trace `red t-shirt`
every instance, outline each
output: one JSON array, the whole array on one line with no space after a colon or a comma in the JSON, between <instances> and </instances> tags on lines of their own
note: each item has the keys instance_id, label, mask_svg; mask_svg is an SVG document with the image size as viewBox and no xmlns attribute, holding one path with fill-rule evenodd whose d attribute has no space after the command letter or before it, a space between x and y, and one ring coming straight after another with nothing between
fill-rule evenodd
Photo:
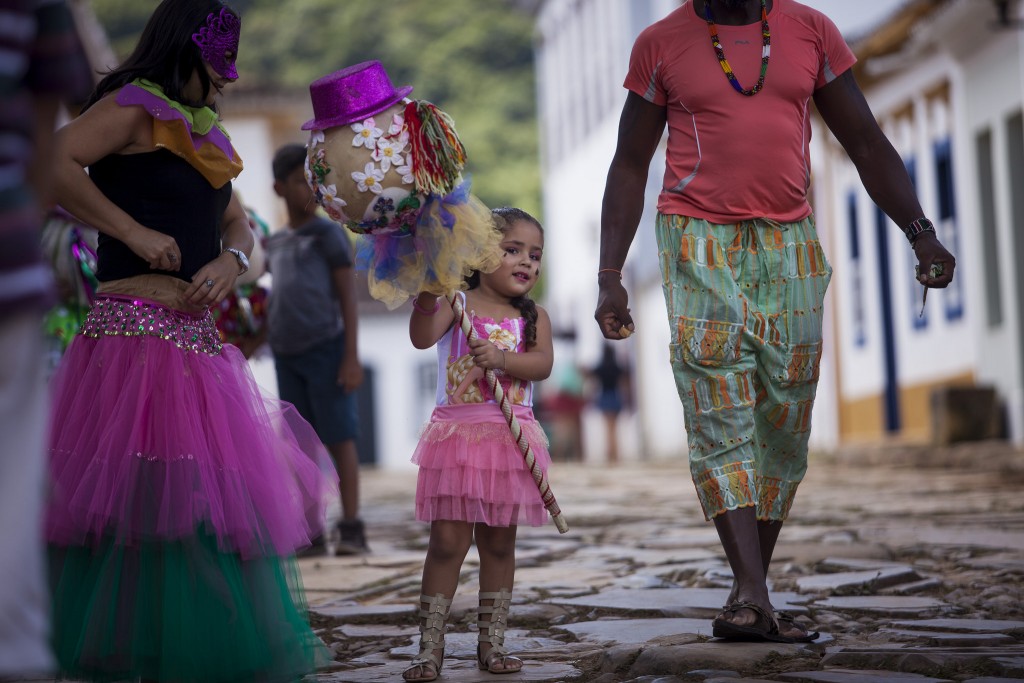
<instances>
[{"instance_id":1,"label":"red t-shirt","mask_svg":"<svg viewBox=\"0 0 1024 683\"><path fill-rule=\"evenodd\" d=\"M625 87L652 103L667 108L668 141L666 171L658 205L659 212L697 217L719 224L764 217L790 223L810 215L807 193L810 180L810 100L815 90L831 82L857 61L834 24L823 14L792 0L775 0L767 18L771 34L770 57L763 90L750 98L735 91L718 62L704 17L698 16L691 0L642 32L633 48ZM744 89L756 84L761 68L762 41L761 22L744 26L716 25L725 56Z\"/></svg>"}]
</instances>

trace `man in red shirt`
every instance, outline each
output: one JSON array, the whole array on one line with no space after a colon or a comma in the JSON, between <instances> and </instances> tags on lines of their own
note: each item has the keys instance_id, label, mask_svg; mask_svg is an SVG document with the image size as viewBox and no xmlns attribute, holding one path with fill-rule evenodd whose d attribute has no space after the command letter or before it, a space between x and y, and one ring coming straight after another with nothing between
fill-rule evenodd
<instances>
[{"instance_id":1,"label":"man in red shirt","mask_svg":"<svg viewBox=\"0 0 1024 683\"><path fill-rule=\"evenodd\" d=\"M658 201L657 236L669 319L673 332L672 367L686 417L691 473L706 517L714 522L736 580L727 605L712 625L716 637L793 642L814 640L818 635L771 606L766 576L778 535L806 469L808 438L822 345L822 305L832 271L819 243L807 194L810 181L810 101L852 159L871 198L903 229L915 251L924 287L947 287L953 276L956 260L941 244L922 210L902 160L878 126L850 70L856 59L833 23L822 14L793 0L691 0L640 34L632 51L617 145L604 194L596 318L606 339L622 339L634 329L620 272L638 227L650 161L667 125L668 139L665 177Z\"/></svg>"}]
</instances>

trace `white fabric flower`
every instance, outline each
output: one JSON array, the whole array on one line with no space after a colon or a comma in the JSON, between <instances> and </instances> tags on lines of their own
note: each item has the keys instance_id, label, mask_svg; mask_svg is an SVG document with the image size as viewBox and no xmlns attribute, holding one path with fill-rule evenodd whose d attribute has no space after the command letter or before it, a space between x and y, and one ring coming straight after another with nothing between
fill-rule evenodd
<instances>
[{"instance_id":1,"label":"white fabric flower","mask_svg":"<svg viewBox=\"0 0 1024 683\"><path fill-rule=\"evenodd\" d=\"M390 169L392 165L399 166L403 164L405 160L401 153L403 150L404 145L396 139L381 137L377 142L376 148L372 154L372 158L379 163L382 171L386 172Z\"/></svg>"},{"instance_id":2,"label":"white fabric flower","mask_svg":"<svg viewBox=\"0 0 1024 683\"><path fill-rule=\"evenodd\" d=\"M310 166L309 156L307 155L304 161L303 167L305 180L312 188L313 182L313 175Z\"/></svg>"},{"instance_id":3,"label":"white fabric flower","mask_svg":"<svg viewBox=\"0 0 1024 683\"><path fill-rule=\"evenodd\" d=\"M311 130L309 140L307 144L307 148L311 148L318 144L325 144L325 136L323 130L315 130Z\"/></svg>"},{"instance_id":4,"label":"white fabric flower","mask_svg":"<svg viewBox=\"0 0 1024 683\"><path fill-rule=\"evenodd\" d=\"M389 128L388 133L391 137L395 135L402 131L405 126L404 120L404 116L394 113L391 126Z\"/></svg>"},{"instance_id":5,"label":"white fabric flower","mask_svg":"<svg viewBox=\"0 0 1024 683\"><path fill-rule=\"evenodd\" d=\"M414 182L413 167L411 159L410 159L408 164L396 167L397 174L401 175L403 184L413 184Z\"/></svg>"},{"instance_id":6,"label":"white fabric flower","mask_svg":"<svg viewBox=\"0 0 1024 683\"><path fill-rule=\"evenodd\" d=\"M375 120L371 117L360 123L353 124L351 127L356 134L353 139L352 146L355 147L363 146L371 150L375 149L376 141L384 134L381 129L376 127Z\"/></svg>"},{"instance_id":7,"label":"white fabric flower","mask_svg":"<svg viewBox=\"0 0 1024 683\"><path fill-rule=\"evenodd\" d=\"M365 167L363 172L354 172L350 175L357 184L359 190L362 192L369 190L375 194L381 194L383 189L380 184L384 177L384 172L377 168L372 162L368 162Z\"/></svg>"},{"instance_id":8,"label":"white fabric flower","mask_svg":"<svg viewBox=\"0 0 1024 683\"><path fill-rule=\"evenodd\" d=\"M344 210L347 205L346 201L337 196L336 186L333 184L321 187L322 196L321 205L329 216L334 220L340 222L346 222L348 218Z\"/></svg>"},{"instance_id":9,"label":"white fabric flower","mask_svg":"<svg viewBox=\"0 0 1024 683\"><path fill-rule=\"evenodd\" d=\"M337 197L337 190L335 184L330 184L328 185L324 185L320 187L321 192L325 200L331 202L341 202L341 206L345 206L348 204Z\"/></svg>"},{"instance_id":10,"label":"white fabric flower","mask_svg":"<svg viewBox=\"0 0 1024 683\"><path fill-rule=\"evenodd\" d=\"M389 139L393 141L398 152L404 155L408 154L411 160L411 153L410 136L407 129L403 129L397 136L393 136Z\"/></svg>"}]
</instances>

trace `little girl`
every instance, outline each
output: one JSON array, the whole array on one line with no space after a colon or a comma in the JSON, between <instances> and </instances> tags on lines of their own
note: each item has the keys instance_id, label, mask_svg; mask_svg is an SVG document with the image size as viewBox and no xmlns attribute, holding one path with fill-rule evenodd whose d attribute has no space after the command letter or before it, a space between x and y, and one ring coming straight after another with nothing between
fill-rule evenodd
<instances>
[{"instance_id":1,"label":"little girl","mask_svg":"<svg viewBox=\"0 0 1024 683\"><path fill-rule=\"evenodd\" d=\"M524 664L503 647L515 568L515 545L517 524L544 525L547 516L540 494L482 373L494 369L543 471L551 464L545 435L532 413L533 382L549 377L553 361L550 317L527 296L539 277L544 237L540 222L522 210L502 207L491 212L503 236L501 265L491 274L474 273L468 280L468 291L458 293L479 337L468 342L450 307L441 305L439 298L423 292L414 300L410 323L410 337L416 348L438 347L438 382L435 409L412 459L420 467L416 497L416 519L431 522L429 544L423 572L419 614L421 639L419 655L402 675L406 681L432 681L438 678L443 664L445 623L459 581L461 566L475 537L480 559L477 666L494 674L518 672Z\"/></svg>"}]
</instances>

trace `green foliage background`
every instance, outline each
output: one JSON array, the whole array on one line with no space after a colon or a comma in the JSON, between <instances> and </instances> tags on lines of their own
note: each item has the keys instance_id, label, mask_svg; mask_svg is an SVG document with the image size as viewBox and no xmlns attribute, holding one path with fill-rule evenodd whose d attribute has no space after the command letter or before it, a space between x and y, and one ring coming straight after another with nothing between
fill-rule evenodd
<instances>
[{"instance_id":1,"label":"green foliage background","mask_svg":"<svg viewBox=\"0 0 1024 683\"><path fill-rule=\"evenodd\" d=\"M532 42L532 17L505 0L234 0L228 3L242 15L243 26L238 65L240 79L235 88L265 91L277 88L304 89L317 78L345 66L372 59L381 60L396 86L414 85L413 97L429 100L451 115L468 152L474 191L488 206L513 205L540 216L538 146ZM92 0L93 6L120 59L128 54L157 2L153 0Z\"/></svg>"}]
</instances>

